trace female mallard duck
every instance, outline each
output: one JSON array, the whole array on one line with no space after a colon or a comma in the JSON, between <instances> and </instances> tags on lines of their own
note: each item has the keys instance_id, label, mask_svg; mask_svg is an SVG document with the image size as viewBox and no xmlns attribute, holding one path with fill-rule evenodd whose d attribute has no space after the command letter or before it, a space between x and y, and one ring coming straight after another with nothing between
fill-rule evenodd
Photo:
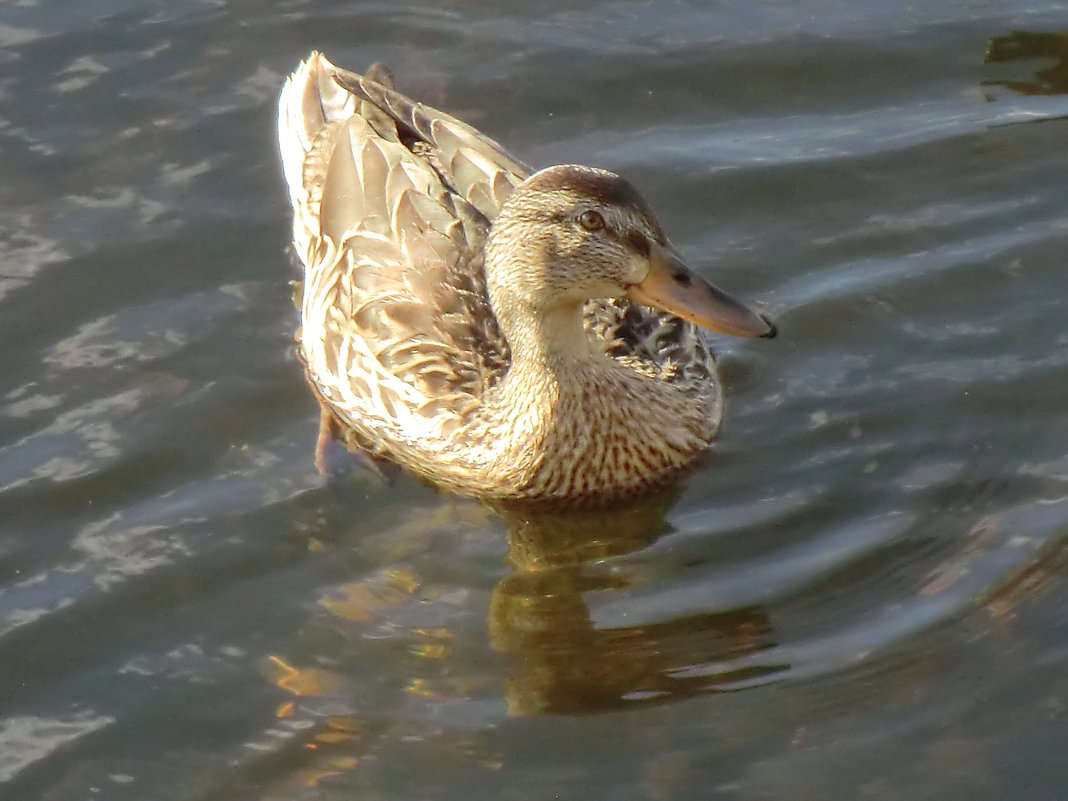
<instances>
[{"instance_id":1,"label":"female mallard duck","mask_svg":"<svg viewBox=\"0 0 1068 801\"><path fill-rule=\"evenodd\" d=\"M455 492L493 499L581 502L615 499L659 486L695 461L714 439L723 403L712 357L694 324L732 335L770 337L776 332L771 322L697 276L668 241L653 212L632 186L614 173L577 165L554 166L534 173L472 127L394 91L388 71L374 66L366 77L339 69L315 52L287 79L280 98L279 129L281 154L294 213L294 246L305 266L299 351L324 412L324 432Z\"/></svg>"}]
</instances>

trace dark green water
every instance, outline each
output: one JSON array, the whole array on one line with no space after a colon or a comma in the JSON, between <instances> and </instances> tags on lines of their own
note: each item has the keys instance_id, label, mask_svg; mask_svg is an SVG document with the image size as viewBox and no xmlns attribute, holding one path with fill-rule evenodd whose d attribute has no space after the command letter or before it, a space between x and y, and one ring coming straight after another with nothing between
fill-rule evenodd
<instances>
[{"instance_id":1,"label":"dark green water","mask_svg":"<svg viewBox=\"0 0 1068 801\"><path fill-rule=\"evenodd\" d=\"M0 5L0 799L16 801L282 799L928 800L1068 798L1068 277L1068 121L1068 8L1054 1L806 2L383 3L54 1ZM327 483L313 469L314 410L293 355L287 208L274 148L274 100L283 76L313 47L354 68L385 59L406 90L483 128L532 165L582 161L619 170L639 185L688 259L724 287L766 302L782 329L774 342L717 341L730 394L729 422L712 458L671 497L618 518L506 521L404 478L387 487L366 473Z\"/></svg>"}]
</instances>

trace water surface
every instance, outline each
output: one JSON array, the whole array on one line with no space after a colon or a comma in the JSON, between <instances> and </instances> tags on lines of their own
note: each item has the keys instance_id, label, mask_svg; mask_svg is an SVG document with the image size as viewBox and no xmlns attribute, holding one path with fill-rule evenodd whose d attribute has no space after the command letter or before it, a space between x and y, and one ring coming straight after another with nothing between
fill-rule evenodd
<instances>
[{"instance_id":1,"label":"water surface","mask_svg":"<svg viewBox=\"0 0 1068 801\"><path fill-rule=\"evenodd\" d=\"M94 2L4 4L0 16L0 588L0 797L16 799L732 799L1042 799L1068 797L1063 745L1068 739L1068 340L1064 270L1068 241L1068 106L1064 6L1051 0L935 2L508 3ZM402 478L388 487L366 472L326 482L312 465L316 414L293 355L287 208L273 143L274 101L283 76L313 47L351 68L387 60L406 91L480 126L534 166L573 161L617 169L641 187L678 246L703 273L728 289L763 301L781 324L776 341L715 341L730 396L727 427L710 460L673 493L614 515L502 516Z\"/></svg>"}]
</instances>

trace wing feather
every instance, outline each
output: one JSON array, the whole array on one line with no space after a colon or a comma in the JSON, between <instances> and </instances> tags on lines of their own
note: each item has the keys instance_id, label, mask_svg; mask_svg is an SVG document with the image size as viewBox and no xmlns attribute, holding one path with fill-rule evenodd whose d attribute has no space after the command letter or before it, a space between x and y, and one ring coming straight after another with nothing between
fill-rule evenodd
<instances>
[{"instance_id":1,"label":"wing feather","mask_svg":"<svg viewBox=\"0 0 1068 801\"><path fill-rule=\"evenodd\" d=\"M672 314L637 304L625 298L589 300L584 309L585 327L594 340L602 344L607 354L628 367L663 381L700 388L708 386L714 371L714 357L703 335L697 326Z\"/></svg>"},{"instance_id":2,"label":"wing feather","mask_svg":"<svg viewBox=\"0 0 1068 801\"><path fill-rule=\"evenodd\" d=\"M498 380L510 362L507 345L490 310L482 264L482 247L489 227L505 200L530 171L493 141L458 120L393 91L391 75L377 66L365 77L338 69L319 54L313 54L286 83L280 104L279 127L283 161L294 209L294 242L305 267L301 348L309 373L324 399L345 421L384 426L411 431L415 419L460 418L477 408L482 394Z\"/></svg>"}]
</instances>

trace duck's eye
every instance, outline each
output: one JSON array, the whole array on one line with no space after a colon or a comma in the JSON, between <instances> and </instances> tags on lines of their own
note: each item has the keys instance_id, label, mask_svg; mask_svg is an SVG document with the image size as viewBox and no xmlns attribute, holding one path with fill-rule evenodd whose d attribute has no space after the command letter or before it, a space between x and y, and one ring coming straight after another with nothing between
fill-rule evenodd
<instances>
[{"instance_id":1,"label":"duck's eye","mask_svg":"<svg viewBox=\"0 0 1068 801\"><path fill-rule=\"evenodd\" d=\"M579 224L587 231L596 231L605 228L605 221L602 215L598 212L594 210L587 210L578 217Z\"/></svg>"}]
</instances>

